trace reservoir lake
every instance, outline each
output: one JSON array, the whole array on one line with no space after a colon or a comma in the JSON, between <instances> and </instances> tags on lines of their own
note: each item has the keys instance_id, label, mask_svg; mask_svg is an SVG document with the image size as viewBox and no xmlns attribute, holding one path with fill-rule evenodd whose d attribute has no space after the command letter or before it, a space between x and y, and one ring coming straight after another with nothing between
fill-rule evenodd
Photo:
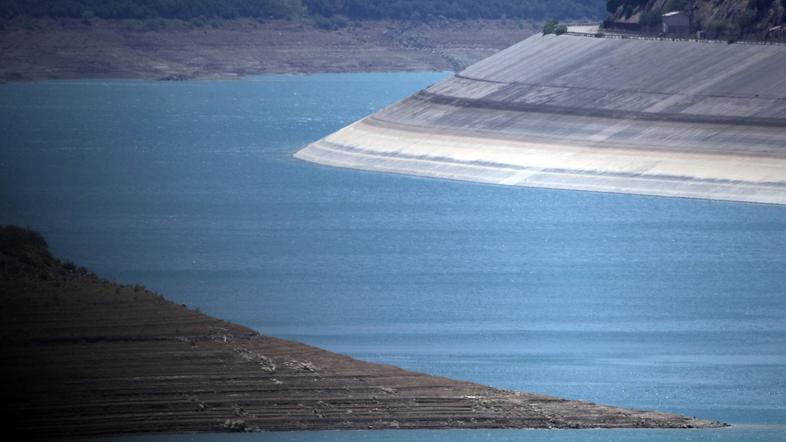
<instances>
[{"instance_id":1,"label":"reservoir lake","mask_svg":"<svg viewBox=\"0 0 786 442\"><path fill-rule=\"evenodd\" d=\"M451 74L447 73L376 73L256 77L234 81L51 81L0 84L0 224L28 225L44 234L54 254L119 282L143 284L175 301L274 336L297 340L362 359L504 388L621 406L673 412L735 424L723 430L500 430L339 432L150 436L124 439L159 441L371 441L786 440L786 207L781 206L495 186L329 168L292 159L292 154L305 145Z\"/></svg>"}]
</instances>

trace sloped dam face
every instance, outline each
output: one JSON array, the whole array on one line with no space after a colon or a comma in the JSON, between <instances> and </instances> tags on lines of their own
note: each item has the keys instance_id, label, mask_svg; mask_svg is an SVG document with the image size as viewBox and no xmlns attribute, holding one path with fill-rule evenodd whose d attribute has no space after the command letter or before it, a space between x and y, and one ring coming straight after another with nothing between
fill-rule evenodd
<instances>
[{"instance_id":1,"label":"sloped dam face","mask_svg":"<svg viewBox=\"0 0 786 442\"><path fill-rule=\"evenodd\" d=\"M332 166L510 185L786 204L786 46L598 38L572 35L536 35L472 66L458 74L297 151L296 158Z\"/></svg>"}]
</instances>

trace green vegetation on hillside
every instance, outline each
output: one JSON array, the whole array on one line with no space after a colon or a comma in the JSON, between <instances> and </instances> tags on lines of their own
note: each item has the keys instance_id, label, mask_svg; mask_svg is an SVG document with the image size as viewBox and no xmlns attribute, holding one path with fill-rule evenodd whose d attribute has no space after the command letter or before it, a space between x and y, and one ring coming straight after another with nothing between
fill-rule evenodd
<instances>
[{"instance_id":1,"label":"green vegetation on hillside","mask_svg":"<svg viewBox=\"0 0 786 442\"><path fill-rule=\"evenodd\" d=\"M607 11L613 15L604 21L608 24L626 24L628 29L637 19L642 31L652 32L657 29L663 13L674 11L687 11L690 21L690 29L705 31L710 38L726 38L733 41L739 38L752 39L784 40L783 32L770 32L770 30L782 25L786 22L786 0L716 0L712 2L704 0L606 0Z\"/></svg>"},{"instance_id":2,"label":"green vegetation on hillside","mask_svg":"<svg viewBox=\"0 0 786 442\"><path fill-rule=\"evenodd\" d=\"M460 19L493 19L512 18L542 20L547 18L566 19L598 19L604 14L603 0L0 0L0 18L26 17L43 18L85 18L96 17L104 19L171 19L190 20L194 19L273 18L329 17L342 16L351 19L385 19L428 20L441 18Z\"/></svg>"},{"instance_id":3,"label":"green vegetation on hillside","mask_svg":"<svg viewBox=\"0 0 786 442\"><path fill-rule=\"evenodd\" d=\"M547 20L544 24L542 28L542 32L544 35L553 34L560 35L565 33L568 31L567 26L563 24L559 24L559 22L555 20Z\"/></svg>"}]
</instances>

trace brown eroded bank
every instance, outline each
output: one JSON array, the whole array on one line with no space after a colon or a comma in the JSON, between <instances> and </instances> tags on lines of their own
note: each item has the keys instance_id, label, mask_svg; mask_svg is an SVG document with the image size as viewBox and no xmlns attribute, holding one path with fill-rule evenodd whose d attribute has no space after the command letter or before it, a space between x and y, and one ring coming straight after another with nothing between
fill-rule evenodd
<instances>
[{"instance_id":1,"label":"brown eroded bank","mask_svg":"<svg viewBox=\"0 0 786 442\"><path fill-rule=\"evenodd\" d=\"M48 438L137 433L412 428L650 428L718 427L723 424L671 414L626 409L510 391L403 370L393 366L368 363L299 343L265 336L243 326L223 321L171 302L143 288L115 284L52 257L38 233L13 227L0 228L0 340L3 354L2 383L7 430L21 430L29 437Z\"/></svg>"}]
</instances>

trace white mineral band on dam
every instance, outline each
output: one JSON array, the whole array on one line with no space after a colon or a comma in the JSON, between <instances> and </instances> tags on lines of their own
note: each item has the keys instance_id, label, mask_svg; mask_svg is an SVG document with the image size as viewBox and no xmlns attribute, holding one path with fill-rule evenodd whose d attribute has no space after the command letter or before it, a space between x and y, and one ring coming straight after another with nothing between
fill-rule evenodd
<instances>
[{"instance_id":1,"label":"white mineral band on dam","mask_svg":"<svg viewBox=\"0 0 786 442\"><path fill-rule=\"evenodd\" d=\"M589 37L573 35L536 35L476 64L458 74L320 140L295 153L296 158L332 166L509 185L782 204L786 204L786 46Z\"/></svg>"}]
</instances>

